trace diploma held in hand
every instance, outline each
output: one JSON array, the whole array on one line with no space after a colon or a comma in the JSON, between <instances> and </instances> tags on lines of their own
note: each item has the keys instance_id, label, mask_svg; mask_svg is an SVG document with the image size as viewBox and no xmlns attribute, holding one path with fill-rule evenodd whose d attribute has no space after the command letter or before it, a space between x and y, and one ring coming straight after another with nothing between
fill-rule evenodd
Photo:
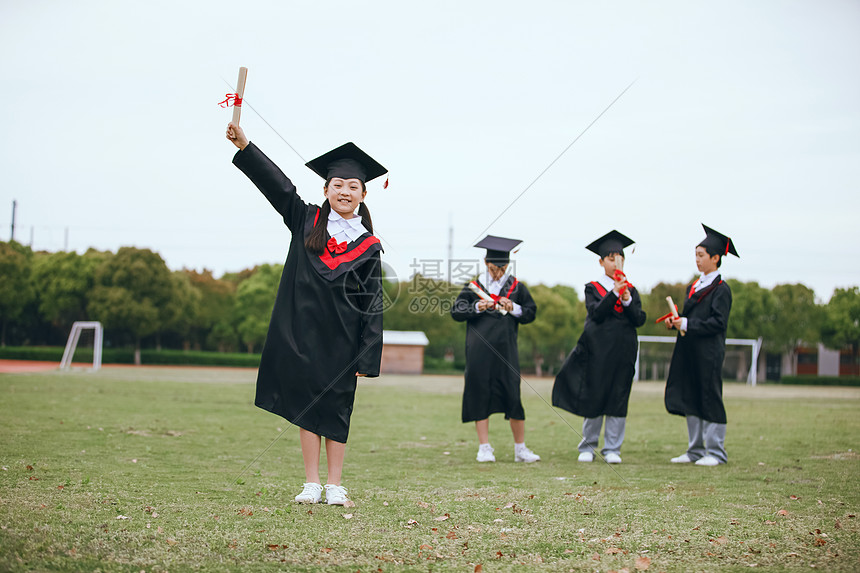
<instances>
[{"instance_id":1,"label":"diploma held in hand","mask_svg":"<svg viewBox=\"0 0 860 573\"><path fill-rule=\"evenodd\" d=\"M666 299L670 309L671 317L675 319L679 318L679 313L678 315L677 307L673 301L672 296L667 296ZM685 335L685 331L679 329L680 335L683 336Z\"/></svg>"},{"instance_id":2,"label":"diploma held in hand","mask_svg":"<svg viewBox=\"0 0 860 573\"><path fill-rule=\"evenodd\" d=\"M480 297L484 301L492 302L496 305L496 301L489 294L484 291L473 282L470 282L468 286L469 286L470 290ZM505 315L507 314L507 310L497 305L496 309L500 314Z\"/></svg>"},{"instance_id":3,"label":"diploma held in hand","mask_svg":"<svg viewBox=\"0 0 860 573\"><path fill-rule=\"evenodd\" d=\"M233 112L232 123L239 125L241 110L241 103L244 96L244 92L247 74L247 67L239 67L239 74L236 89L236 101L233 107Z\"/></svg>"}]
</instances>

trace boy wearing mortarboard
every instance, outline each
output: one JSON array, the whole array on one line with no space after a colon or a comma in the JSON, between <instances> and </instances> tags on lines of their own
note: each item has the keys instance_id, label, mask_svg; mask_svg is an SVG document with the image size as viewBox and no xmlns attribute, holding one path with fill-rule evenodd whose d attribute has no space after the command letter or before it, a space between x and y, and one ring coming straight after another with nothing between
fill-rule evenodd
<instances>
[{"instance_id":1,"label":"boy wearing mortarboard","mask_svg":"<svg viewBox=\"0 0 860 573\"><path fill-rule=\"evenodd\" d=\"M489 415L502 412L509 421L515 443L514 462L535 462L541 459L525 446L525 417L520 395L520 371L517 342L518 326L535 320L537 307L525 285L509 273L510 252L522 241L489 235L474 246L487 249L485 260L486 272L464 287L452 307L451 314L456 321L467 321L465 382L462 409L463 423L475 421L479 441L478 462L495 462L495 457L489 439Z\"/></svg>"},{"instance_id":2,"label":"boy wearing mortarboard","mask_svg":"<svg viewBox=\"0 0 860 573\"><path fill-rule=\"evenodd\" d=\"M605 416L604 448L600 451L607 463L621 463L620 451L624 437L629 397L633 381L638 346L636 329L643 324L646 318L638 292L627 280L621 269L625 248L634 242L614 229L585 248L600 256L599 262L604 271L600 278L584 286L587 315L583 332L576 346L567 358L555 380L552 397L553 405L584 417L582 439L578 446L580 462L593 462Z\"/></svg>"},{"instance_id":3,"label":"boy wearing mortarboard","mask_svg":"<svg viewBox=\"0 0 860 573\"><path fill-rule=\"evenodd\" d=\"M681 315L677 318L666 318L666 325L679 331L672 357L665 392L665 405L668 413L686 416L689 440L688 450L683 454L670 460L674 463L694 463L701 466L714 466L728 462L725 449L726 413L722 398L722 367L724 359L726 334L732 299L730 287L721 278L719 268L725 255L739 256L731 239L703 224L706 236L695 249L696 265L702 276L688 288Z\"/></svg>"}]
</instances>

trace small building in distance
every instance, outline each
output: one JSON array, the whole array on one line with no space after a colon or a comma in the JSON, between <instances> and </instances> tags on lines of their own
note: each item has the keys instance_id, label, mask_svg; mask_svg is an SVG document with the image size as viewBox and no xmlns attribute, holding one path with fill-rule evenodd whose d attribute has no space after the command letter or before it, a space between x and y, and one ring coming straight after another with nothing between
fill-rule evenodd
<instances>
[{"instance_id":1,"label":"small building in distance","mask_svg":"<svg viewBox=\"0 0 860 573\"><path fill-rule=\"evenodd\" d=\"M381 366L381 374L421 374L423 371L424 347L428 345L429 341L423 331L399 331L383 330L383 346Z\"/></svg>"}]
</instances>

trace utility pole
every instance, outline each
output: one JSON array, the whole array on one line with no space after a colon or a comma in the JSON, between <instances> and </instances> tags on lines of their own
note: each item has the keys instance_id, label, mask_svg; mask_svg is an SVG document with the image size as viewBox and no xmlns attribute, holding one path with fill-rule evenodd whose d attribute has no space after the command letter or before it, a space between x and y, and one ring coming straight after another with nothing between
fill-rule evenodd
<instances>
[{"instance_id":1,"label":"utility pole","mask_svg":"<svg viewBox=\"0 0 860 573\"><path fill-rule=\"evenodd\" d=\"M451 283L451 262L453 258L453 229L452 214L453 213L449 212L449 225L448 248L448 282Z\"/></svg>"},{"instance_id":2,"label":"utility pole","mask_svg":"<svg viewBox=\"0 0 860 573\"><path fill-rule=\"evenodd\" d=\"M14 241L15 235L16 210L17 206L17 201L13 199L12 206L12 215L11 230L11 234L10 241Z\"/></svg>"}]
</instances>

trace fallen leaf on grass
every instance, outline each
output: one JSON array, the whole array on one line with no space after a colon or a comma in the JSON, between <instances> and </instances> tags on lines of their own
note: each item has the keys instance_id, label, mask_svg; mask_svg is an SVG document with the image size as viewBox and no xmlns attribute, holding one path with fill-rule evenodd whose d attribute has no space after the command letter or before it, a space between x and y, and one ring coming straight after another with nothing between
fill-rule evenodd
<instances>
[{"instance_id":1,"label":"fallen leaf on grass","mask_svg":"<svg viewBox=\"0 0 860 573\"><path fill-rule=\"evenodd\" d=\"M430 507L430 504L426 502L420 501L416 504L420 507L425 508L425 509Z\"/></svg>"},{"instance_id":2,"label":"fallen leaf on grass","mask_svg":"<svg viewBox=\"0 0 860 573\"><path fill-rule=\"evenodd\" d=\"M333 550L330 548L321 548L320 551L325 553L329 553Z\"/></svg>"},{"instance_id":3,"label":"fallen leaf on grass","mask_svg":"<svg viewBox=\"0 0 860 573\"><path fill-rule=\"evenodd\" d=\"M776 521L766 520L765 523L767 525L773 525L777 523Z\"/></svg>"},{"instance_id":4,"label":"fallen leaf on grass","mask_svg":"<svg viewBox=\"0 0 860 573\"><path fill-rule=\"evenodd\" d=\"M715 539L712 539L711 542L714 543L718 545L725 545L728 543L728 539L724 536L720 536Z\"/></svg>"},{"instance_id":5,"label":"fallen leaf on grass","mask_svg":"<svg viewBox=\"0 0 860 573\"><path fill-rule=\"evenodd\" d=\"M842 529L842 527L841 522L837 519L836 518L834 528L837 529Z\"/></svg>"},{"instance_id":6,"label":"fallen leaf on grass","mask_svg":"<svg viewBox=\"0 0 860 573\"><path fill-rule=\"evenodd\" d=\"M280 546L277 544L271 544L267 545L267 547L270 551L274 551L278 550Z\"/></svg>"},{"instance_id":7,"label":"fallen leaf on grass","mask_svg":"<svg viewBox=\"0 0 860 573\"><path fill-rule=\"evenodd\" d=\"M814 545L817 546L823 546L827 543L826 540L825 540L821 538L816 538L814 542Z\"/></svg>"},{"instance_id":8,"label":"fallen leaf on grass","mask_svg":"<svg viewBox=\"0 0 860 573\"><path fill-rule=\"evenodd\" d=\"M27 465L26 468L29 471L33 471L34 469L35 468L31 465Z\"/></svg>"},{"instance_id":9,"label":"fallen leaf on grass","mask_svg":"<svg viewBox=\"0 0 860 573\"><path fill-rule=\"evenodd\" d=\"M508 502L504 507L504 509L507 509L515 507L516 504L512 502Z\"/></svg>"},{"instance_id":10,"label":"fallen leaf on grass","mask_svg":"<svg viewBox=\"0 0 860 573\"><path fill-rule=\"evenodd\" d=\"M482 573L483 571L483 569L482 564L477 564L474 569L474 573Z\"/></svg>"},{"instance_id":11,"label":"fallen leaf on grass","mask_svg":"<svg viewBox=\"0 0 860 573\"><path fill-rule=\"evenodd\" d=\"M777 515L783 516L787 516L789 511L782 509L777 512Z\"/></svg>"},{"instance_id":12,"label":"fallen leaf on grass","mask_svg":"<svg viewBox=\"0 0 860 573\"><path fill-rule=\"evenodd\" d=\"M246 507L244 507L239 509L237 513L240 515L249 516L253 515L253 511Z\"/></svg>"},{"instance_id":13,"label":"fallen leaf on grass","mask_svg":"<svg viewBox=\"0 0 860 573\"><path fill-rule=\"evenodd\" d=\"M571 549L565 549L564 552L566 554L570 554L575 553L575 551Z\"/></svg>"},{"instance_id":14,"label":"fallen leaf on grass","mask_svg":"<svg viewBox=\"0 0 860 573\"><path fill-rule=\"evenodd\" d=\"M119 515L115 518L118 520L126 520L130 518L128 517L123 515Z\"/></svg>"},{"instance_id":15,"label":"fallen leaf on grass","mask_svg":"<svg viewBox=\"0 0 860 573\"><path fill-rule=\"evenodd\" d=\"M166 543L172 546L174 546L178 544L178 543L179 542L172 538L166 538Z\"/></svg>"},{"instance_id":16,"label":"fallen leaf on grass","mask_svg":"<svg viewBox=\"0 0 860 573\"><path fill-rule=\"evenodd\" d=\"M414 526L419 524L416 520L412 519L409 519L406 525L407 528L411 528Z\"/></svg>"},{"instance_id":17,"label":"fallen leaf on grass","mask_svg":"<svg viewBox=\"0 0 860 573\"><path fill-rule=\"evenodd\" d=\"M605 550L606 555L607 554L615 554L622 553L622 550L616 547L610 547Z\"/></svg>"},{"instance_id":18,"label":"fallen leaf on grass","mask_svg":"<svg viewBox=\"0 0 860 573\"><path fill-rule=\"evenodd\" d=\"M343 505L343 507L348 508L356 507L356 504L351 500L347 500Z\"/></svg>"},{"instance_id":19,"label":"fallen leaf on grass","mask_svg":"<svg viewBox=\"0 0 860 573\"><path fill-rule=\"evenodd\" d=\"M449 519L450 515L448 513L444 514L444 515L434 518L435 521L444 521L448 519Z\"/></svg>"},{"instance_id":20,"label":"fallen leaf on grass","mask_svg":"<svg viewBox=\"0 0 860 573\"><path fill-rule=\"evenodd\" d=\"M385 506L389 506L389 503L386 501L384 501L382 505Z\"/></svg>"},{"instance_id":21,"label":"fallen leaf on grass","mask_svg":"<svg viewBox=\"0 0 860 573\"><path fill-rule=\"evenodd\" d=\"M29 480L33 481L37 481L41 479L35 476L29 476Z\"/></svg>"},{"instance_id":22,"label":"fallen leaf on grass","mask_svg":"<svg viewBox=\"0 0 860 573\"><path fill-rule=\"evenodd\" d=\"M789 498L789 499L794 500L799 500L800 498L798 496L794 495L790 495Z\"/></svg>"},{"instance_id":23,"label":"fallen leaf on grass","mask_svg":"<svg viewBox=\"0 0 860 573\"><path fill-rule=\"evenodd\" d=\"M601 558L599 553L595 552L592 556L592 560L596 561L600 561Z\"/></svg>"},{"instance_id":24,"label":"fallen leaf on grass","mask_svg":"<svg viewBox=\"0 0 860 573\"><path fill-rule=\"evenodd\" d=\"M643 571L649 569L651 561L647 556L641 556L637 557L634 563L634 567L638 570Z\"/></svg>"},{"instance_id":25,"label":"fallen leaf on grass","mask_svg":"<svg viewBox=\"0 0 860 573\"><path fill-rule=\"evenodd\" d=\"M457 539L458 537L454 531L450 531L446 536L447 539Z\"/></svg>"},{"instance_id":26,"label":"fallen leaf on grass","mask_svg":"<svg viewBox=\"0 0 860 573\"><path fill-rule=\"evenodd\" d=\"M427 544L423 544L418 548L421 550L429 550L434 548L431 545Z\"/></svg>"},{"instance_id":27,"label":"fallen leaf on grass","mask_svg":"<svg viewBox=\"0 0 860 573\"><path fill-rule=\"evenodd\" d=\"M63 490L64 489L64 485L61 485L57 486L58 491L59 490Z\"/></svg>"},{"instance_id":28,"label":"fallen leaf on grass","mask_svg":"<svg viewBox=\"0 0 860 573\"><path fill-rule=\"evenodd\" d=\"M351 519L353 518L353 514L351 513L347 513L349 514L343 514L343 518L346 519Z\"/></svg>"}]
</instances>

